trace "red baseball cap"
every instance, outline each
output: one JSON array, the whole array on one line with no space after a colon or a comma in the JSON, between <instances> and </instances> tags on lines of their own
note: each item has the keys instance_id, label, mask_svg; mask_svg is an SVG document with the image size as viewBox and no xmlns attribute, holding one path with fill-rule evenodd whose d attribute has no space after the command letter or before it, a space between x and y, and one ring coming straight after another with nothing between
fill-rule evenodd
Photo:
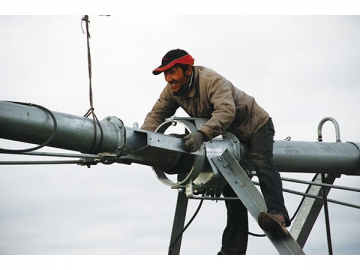
<instances>
[{"instance_id":1,"label":"red baseball cap","mask_svg":"<svg viewBox=\"0 0 360 270\"><path fill-rule=\"evenodd\" d=\"M157 75L166 70L178 63L183 64L193 65L194 64L194 60L192 56L185 51L180 49L174 49L176 50L172 50L165 54L166 55L162 58L162 62L160 66L153 70L153 75Z\"/></svg>"}]
</instances>

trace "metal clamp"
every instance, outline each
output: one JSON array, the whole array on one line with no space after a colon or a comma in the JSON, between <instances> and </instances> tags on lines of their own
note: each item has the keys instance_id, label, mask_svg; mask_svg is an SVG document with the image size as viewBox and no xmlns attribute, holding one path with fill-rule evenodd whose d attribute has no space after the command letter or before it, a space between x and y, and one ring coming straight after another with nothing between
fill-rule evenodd
<instances>
[{"instance_id":1,"label":"metal clamp","mask_svg":"<svg viewBox=\"0 0 360 270\"><path fill-rule=\"evenodd\" d=\"M115 127L117 131L118 139L118 143L114 152L118 158L121 155L124 149L126 142L126 138L125 134L126 130L124 125L122 121L118 118L113 116L109 116L105 118L105 120L113 124Z\"/></svg>"}]
</instances>

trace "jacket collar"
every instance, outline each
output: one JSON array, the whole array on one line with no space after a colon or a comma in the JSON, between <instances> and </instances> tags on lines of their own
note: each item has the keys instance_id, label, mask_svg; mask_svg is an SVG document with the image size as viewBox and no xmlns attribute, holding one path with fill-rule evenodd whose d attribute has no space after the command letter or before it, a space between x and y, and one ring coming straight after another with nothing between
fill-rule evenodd
<instances>
[{"instance_id":1,"label":"jacket collar","mask_svg":"<svg viewBox=\"0 0 360 270\"><path fill-rule=\"evenodd\" d=\"M193 70L193 79L190 92L188 93L190 94L187 96L191 98L195 96L197 89L199 85L199 73L195 66Z\"/></svg>"},{"instance_id":2,"label":"jacket collar","mask_svg":"<svg viewBox=\"0 0 360 270\"><path fill-rule=\"evenodd\" d=\"M196 78L195 67L194 67L191 75L187 80L187 81L184 86L179 92L173 94L176 96L188 98L190 97L194 97L196 90L195 91L195 86L197 82Z\"/></svg>"}]
</instances>

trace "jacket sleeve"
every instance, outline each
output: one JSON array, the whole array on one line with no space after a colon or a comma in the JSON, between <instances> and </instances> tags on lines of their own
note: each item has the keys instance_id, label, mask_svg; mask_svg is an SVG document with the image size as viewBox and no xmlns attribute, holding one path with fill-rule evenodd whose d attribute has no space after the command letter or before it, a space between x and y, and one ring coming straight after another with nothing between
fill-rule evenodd
<instances>
[{"instance_id":1,"label":"jacket sleeve","mask_svg":"<svg viewBox=\"0 0 360 270\"><path fill-rule=\"evenodd\" d=\"M155 131L158 126L162 123L163 123L165 119L170 117L174 115L179 106L177 102L174 101L168 91L167 87L165 87L159 98L156 102L152 109L147 115L141 128L142 129L150 131Z\"/></svg>"},{"instance_id":2,"label":"jacket sleeve","mask_svg":"<svg viewBox=\"0 0 360 270\"><path fill-rule=\"evenodd\" d=\"M210 119L198 130L206 134L208 141L215 137L219 135L224 133L225 131L233 121L235 117L236 112L236 108L232 93L233 86L230 82L220 76L211 80L205 81L204 85L200 85L200 90L201 94L205 94L210 102L212 106L213 110Z\"/></svg>"}]
</instances>

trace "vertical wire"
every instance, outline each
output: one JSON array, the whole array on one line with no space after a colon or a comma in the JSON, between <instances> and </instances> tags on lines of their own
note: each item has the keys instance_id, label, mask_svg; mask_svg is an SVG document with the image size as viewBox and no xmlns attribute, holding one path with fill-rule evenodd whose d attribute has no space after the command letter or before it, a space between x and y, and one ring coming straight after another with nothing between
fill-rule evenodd
<instances>
[{"instance_id":1,"label":"vertical wire","mask_svg":"<svg viewBox=\"0 0 360 270\"><path fill-rule=\"evenodd\" d=\"M90 153L93 152L97 152L97 151L100 147L102 143L103 137L103 131L100 123L95 113L94 112L93 102L92 81L92 68L91 61L90 44L90 40L89 23L90 23L88 14L87 16L86 14L82 19L82 21L85 21L86 27L87 49L88 63L89 85L89 94L90 108L84 116L85 117L92 115L94 126L94 139L92 145L92 146L88 152ZM98 123L100 130L100 140L98 148L95 148L97 136L97 123Z\"/></svg>"},{"instance_id":2,"label":"vertical wire","mask_svg":"<svg viewBox=\"0 0 360 270\"><path fill-rule=\"evenodd\" d=\"M324 209L325 218L326 230L328 246L328 249L329 255L333 255L332 243L331 239L330 224L329 217L329 213L327 201L327 191L325 186L322 186L323 199ZM321 173L321 178L323 184L325 180L325 176L324 173Z\"/></svg>"}]
</instances>

